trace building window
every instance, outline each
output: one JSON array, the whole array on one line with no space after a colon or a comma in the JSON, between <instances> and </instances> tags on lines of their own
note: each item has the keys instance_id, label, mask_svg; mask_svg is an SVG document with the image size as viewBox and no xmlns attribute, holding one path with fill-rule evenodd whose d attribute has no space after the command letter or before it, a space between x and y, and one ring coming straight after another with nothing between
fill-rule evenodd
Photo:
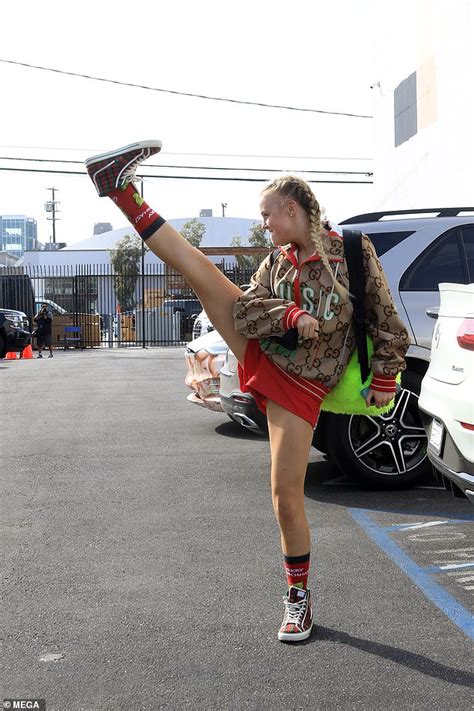
<instances>
[{"instance_id":1,"label":"building window","mask_svg":"<svg viewBox=\"0 0 474 711\"><path fill-rule=\"evenodd\" d=\"M417 133L417 101L416 78L416 71L397 86L394 93L394 118L395 140L395 147L399 146Z\"/></svg>"}]
</instances>

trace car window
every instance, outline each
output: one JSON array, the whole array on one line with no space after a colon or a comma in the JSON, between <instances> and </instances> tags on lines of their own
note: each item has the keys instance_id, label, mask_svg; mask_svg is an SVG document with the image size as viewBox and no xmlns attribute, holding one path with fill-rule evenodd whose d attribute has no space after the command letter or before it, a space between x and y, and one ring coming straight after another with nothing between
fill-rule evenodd
<instances>
[{"instance_id":1,"label":"car window","mask_svg":"<svg viewBox=\"0 0 474 711\"><path fill-rule=\"evenodd\" d=\"M466 256L467 261L469 281L474 283L474 225L470 225L468 226L464 226L461 230L464 248Z\"/></svg>"},{"instance_id":2,"label":"car window","mask_svg":"<svg viewBox=\"0 0 474 711\"><path fill-rule=\"evenodd\" d=\"M373 244L377 254L379 257L404 240L408 237L413 234L413 231L395 231L393 232L384 232L372 233L366 232L367 236L369 237Z\"/></svg>"},{"instance_id":3,"label":"car window","mask_svg":"<svg viewBox=\"0 0 474 711\"><path fill-rule=\"evenodd\" d=\"M401 280L400 289L404 291L437 291L439 282L468 283L464 260L459 241L460 234L459 230L455 229L438 238L428 249L423 252L410 268L406 271Z\"/></svg>"}]
</instances>

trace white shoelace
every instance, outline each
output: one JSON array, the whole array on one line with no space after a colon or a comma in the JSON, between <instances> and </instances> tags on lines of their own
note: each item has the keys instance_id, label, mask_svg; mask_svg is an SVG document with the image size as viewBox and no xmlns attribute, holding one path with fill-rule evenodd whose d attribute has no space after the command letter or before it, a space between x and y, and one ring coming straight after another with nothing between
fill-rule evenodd
<instances>
[{"instance_id":1,"label":"white shoelace","mask_svg":"<svg viewBox=\"0 0 474 711\"><path fill-rule=\"evenodd\" d=\"M121 184L127 183L131 183L135 184L143 182L143 178L136 175L136 171L140 163L137 163L136 165L128 169L121 177Z\"/></svg>"},{"instance_id":2,"label":"white shoelace","mask_svg":"<svg viewBox=\"0 0 474 711\"><path fill-rule=\"evenodd\" d=\"M127 169L121 174L120 179L121 184L128 182L132 182L134 184L137 182L142 182L142 178L137 176L136 175L136 171L139 165L145 160L150 157L151 153L150 149L146 148L143 148L140 153Z\"/></svg>"},{"instance_id":3,"label":"white shoelace","mask_svg":"<svg viewBox=\"0 0 474 711\"><path fill-rule=\"evenodd\" d=\"M307 598L300 602L291 603L288 597L284 595L283 599L285 607L285 611L284 616L283 625L291 624L299 625L303 617L306 610Z\"/></svg>"}]
</instances>

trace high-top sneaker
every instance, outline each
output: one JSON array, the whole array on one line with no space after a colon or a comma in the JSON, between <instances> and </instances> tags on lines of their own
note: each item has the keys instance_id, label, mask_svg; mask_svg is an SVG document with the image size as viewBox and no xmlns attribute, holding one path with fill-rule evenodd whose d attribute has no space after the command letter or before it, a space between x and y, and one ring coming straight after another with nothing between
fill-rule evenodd
<instances>
[{"instance_id":1,"label":"high-top sneaker","mask_svg":"<svg viewBox=\"0 0 474 711\"><path fill-rule=\"evenodd\" d=\"M150 140L136 143L114 150L93 156L85 161L87 171L96 188L98 194L102 197L130 182L134 182L136 178L136 170L140 163L161 150L162 142L158 140Z\"/></svg>"},{"instance_id":2,"label":"high-top sneaker","mask_svg":"<svg viewBox=\"0 0 474 711\"><path fill-rule=\"evenodd\" d=\"M278 639L282 641L293 642L305 640L310 636L313 624L313 620L310 591L301 589L294 586L290 586L287 596L283 597L285 608L284 618L278 634Z\"/></svg>"}]
</instances>

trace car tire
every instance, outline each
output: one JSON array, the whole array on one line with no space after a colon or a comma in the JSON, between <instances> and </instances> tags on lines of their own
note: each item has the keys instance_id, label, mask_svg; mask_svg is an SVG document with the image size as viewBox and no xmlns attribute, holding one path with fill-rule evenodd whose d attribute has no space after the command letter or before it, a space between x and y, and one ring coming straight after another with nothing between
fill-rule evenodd
<instances>
[{"instance_id":1,"label":"car tire","mask_svg":"<svg viewBox=\"0 0 474 711\"><path fill-rule=\"evenodd\" d=\"M336 415L330 414L326 424L326 440L329 456L343 475L348 475L369 486L386 489L397 489L411 487L432 470L426 453L427 445L427 438L418 408L418 399L421 387L422 375L416 372L406 371L402 374L401 391L397 394L393 410L388 414L378 417Z\"/></svg>"},{"instance_id":2,"label":"car tire","mask_svg":"<svg viewBox=\"0 0 474 711\"><path fill-rule=\"evenodd\" d=\"M3 336L0 332L0 358L2 359L4 358L6 354L5 345L5 341Z\"/></svg>"}]
</instances>

